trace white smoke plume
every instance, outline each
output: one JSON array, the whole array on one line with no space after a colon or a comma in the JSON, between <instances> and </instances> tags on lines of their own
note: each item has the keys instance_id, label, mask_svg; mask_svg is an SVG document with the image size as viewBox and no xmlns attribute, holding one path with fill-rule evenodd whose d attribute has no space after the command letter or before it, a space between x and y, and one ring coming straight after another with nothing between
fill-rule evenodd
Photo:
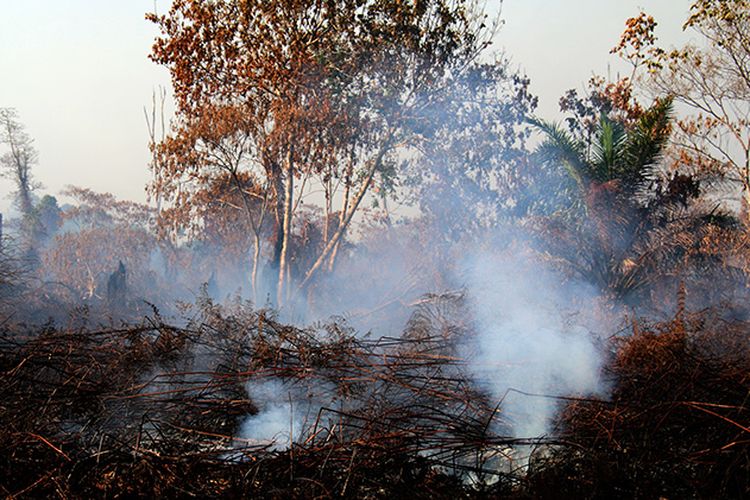
<instances>
[{"instance_id":1,"label":"white smoke plume","mask_svg":"<svg viewBox=\"0 0 750 500\"><path fill-rule=\"evenodd\" d=\"M582 285L564 284L560 276L522 258L480 253L467 257L462 268L470 311L474 319L477 333L472 352L467 352L470 369L480 384L502 403L503 414L511 423L513 435L520 438L535 438L550 434L549 423L556 409L556 400L545 396L589 395L601 391L599 376L603 360L595 345L593 336L588 330L570 319L575 302L594 294Z\"/></svg>"},{"instance_id":2,"label":"white smoke plume","mask_svg":"<svg viewBox=\"0 0 750 500\"><path fill-rule=\"evenodd\" d=\"M336 406L335 388L330 384L318 379L287 381L275 378L263 378L247 382L245 388L249 397L258 409L258 413L246 418L240 428L239 437L261 445L270 445L269 449L282 451L288 449L293 442L298 442L306 437L306 433L316 420L321 407Z\"/></svg>"},{"instance_id":3,"label":"white smoke plume","mask_svg":"<svg viewBox=\"0 0 750 500\"><path fill-rule=\"evenodd\" d=\"M265 379L248 383L246 389L251 399L258 408L258 413L247 418L241 426L240 437L263 444L269 443L272 449L282 450L289 448L290 444L298 437L302 424L299 416L295 414L296 397L290 387L277 379Z\"/></svg>"}]
</instances>

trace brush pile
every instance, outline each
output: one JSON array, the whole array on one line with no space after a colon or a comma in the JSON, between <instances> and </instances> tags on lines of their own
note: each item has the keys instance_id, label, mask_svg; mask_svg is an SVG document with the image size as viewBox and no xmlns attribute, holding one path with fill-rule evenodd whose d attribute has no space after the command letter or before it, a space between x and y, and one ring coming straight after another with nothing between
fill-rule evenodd
<instances>
[{"instance_id":1,"label":"brush pile","mask_svg":"<svg viewBox=\"0 0 750 500\"><path fill-rule=\"evenodd\" d=\"M205 302L194 319L181 329L166 324L157 314L141 325L97 330L44 328L40 331L7 325L0 338L0 488L8 498L37 497L87 498L91 497L170 496L217 497L221 496L308 497L338 495L359 497L459 495L479 491L462 478L471 473L474 481L500 473L482 467L508 450L513 440L491 433L501 427L499 409L474 387L453 350L460 328L441 328L430 314L415 315L410 334L398 339L357 337L338 320L306 330L282 325L269 313L238 307L231 312ZM243 428L263 411L264 402L248 395L249 388L269 379L279 384L295 418L289 433L295 440L245 438Z\"/></svg>"},{"instance_id":2,"label":"brush pile","mask_svg":"<svg viewBox=\"0 0 750 500\"><path fill-rule=\"evenodd\" d=\"M238 306L229 310L204 302L184 327L169 326L156 312L142 324L103 329L5 326L0 337L0 489L9 498L233 497L306 498L338 496L362 498L593 497L716 496L739 497L750 493L750 420L747 406L750 384L747 325L705 313L646 328L638 325L632 335L615 339L609 371L613 382L612 400L570 399L560 416L559 434L553 439L513 440L500 405L485 394L469 376L458 345L472 338L471 323L461 316L461 295L431 297L419 306L402 337L373 339L356 335L339 319L306 330L283 325L271 313ZM288 433L260 440L252 431L267 402L254 396L253 388L270 380L288 403ZM519 444L533 451L529 463L514 461Z\"/></svg>"},{"instance_id":3,"label":"brush pile","mask_svg":"<svg viewBox=\"0 0 750 500\"><path fill-rule=\"evenodd\" d=\"M628 498L748 498L750 494L750 324L727 319L717 310L687 315L679 314L673 321L657 324L633 324L632 333L615 339L613 357L608 369L613 383L611 399L607 401L578 400L568 405L559 417L560 439L572 445L551 449L532 464L528 479L534 496L548 496L554 492L563 497Z\"/></svg>"}]
</instances>

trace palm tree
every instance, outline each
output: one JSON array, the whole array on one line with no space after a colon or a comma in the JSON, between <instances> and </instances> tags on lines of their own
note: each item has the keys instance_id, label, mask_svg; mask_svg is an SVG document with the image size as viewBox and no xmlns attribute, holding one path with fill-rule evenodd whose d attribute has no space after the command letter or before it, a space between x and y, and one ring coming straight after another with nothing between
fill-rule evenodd
<instances>
[{"instance_id":1,"label":"palm tree","mask_svg":"<svg viewBox=\"0 0 750 500\"><path fill-rule=\"evenodd\" d=\"M660 161L662 151L668 140L671 130L672 99L657 99L652 107L644 111L637 121L629 127L602 114L591 141L578 138L557 124L531 118L530 123L545 135L544 140L536 149L536 156L544 164L561 165L578 188L581 201L585 201L596 187L607 184L623 194L631 196L643 187L643 183L652 177L652 170Z\"/></svg>"},{"instance_id":2,"label":"palm tree","mask_svg":"<svg viewBox=\"0 0 750 500\"><path fill-rule=\"evenodd\" d=\"M656 173L671 131L672 98L658 99L631 124L614 120L603 114L589 140L577 137L556 124L534 119L530 122L545 136L535 153L539 163L547 168L562 170L570 180L567 201L553 215L539 218L538 228L543 236L546 254L617 298L623 299L659 277L661 271L672 269L677 258L685 255L686 235L697 234L696 227L704 223L704 219L692 213L688 216L684 213L691 201L700 195L699 182L694 178L679 173L659 184ZM683 214L680 218L673 216L678 210Z\"/></svg>"}]
</instances>

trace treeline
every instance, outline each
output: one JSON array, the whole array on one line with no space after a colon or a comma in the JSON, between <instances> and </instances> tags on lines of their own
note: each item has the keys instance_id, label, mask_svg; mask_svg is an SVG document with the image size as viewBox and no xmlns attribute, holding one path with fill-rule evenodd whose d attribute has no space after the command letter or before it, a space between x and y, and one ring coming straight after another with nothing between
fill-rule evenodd
<instances>
[{"instance_id":1,"label":"treeline","mask_svg":"<svg viewBox=\"0 0 750 500\"><path fill-rule=\"evenodd\" d=\"M311 2L184 2L175 2L167 14L146 16L161 29L150 58L171 70L177 113L168 128L156 98L150 119L153 181L147 186L155 209L74 187L65 193L74 203L63 209L48 195L37 201L31 169L38 155L13 110L3 110L4 171L16 184L18 246L44 288L72 302L104 298L107 278L123 261L134 296L153 301L188 297L206 283L219 299L240 289L257 304L332 311L336 286L348 286L361 268L388 268L395 260L375 256L402 252L410 260L401 273L432 277L415 283L390 283L390 296L398 298L457 285L451 277L456 255L485 240L522 239L541 258L569 276L592 284L608 299L650 309L685 284L691 305L709 305L744 295L747 265L746 230L750 142L747 130L749 85L745 74L747 6L742 2L696 2L685 26L700 36L705 45L668 50L658 47L654 20L645 14L628 20L616 52L632 65L632 74L616 81L593 78L583 93L571 89L560 99L563 123L546 122L533 117L536 100L528 91L529 79L513 71L508 61L491 52L490 42L497 26L470 2ZM413 207L405 217L393 207ZM351 293L365 298L366 288Z\"/></svg>"}]
</instances>

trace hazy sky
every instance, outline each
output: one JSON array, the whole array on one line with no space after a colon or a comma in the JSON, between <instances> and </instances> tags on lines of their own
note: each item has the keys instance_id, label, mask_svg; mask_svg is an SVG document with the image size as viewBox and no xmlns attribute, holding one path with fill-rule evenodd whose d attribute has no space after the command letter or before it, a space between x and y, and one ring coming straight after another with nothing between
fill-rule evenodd
<instances>
[{"instance_id":1,"label":"hazy sky","mask_svg":"<svg viewBox=\"0 0 750 500\"><path fill-rule=\"evenodd\" d=\"M154 0L0 0L0 107L15 107L41 155L34 176L44 184L45 192L56 194L69 183L139 201L145 201L144 187L149 178L147 136L143 107L150 106L152 90L160 85L169 86L169 73L146 58L157 30L144 17L145 12L154 10ZM688 13L690 0L506 0L503 5L504 26L498 36L495 48L504 48L515 64L531 76L533 92L540 97L539 115L556 120L558 98L567 88L581 88L592 74L614 74L625 67L607 52L618 40L626 18L636 15L642 7L659 21L657 32L664 44L678 44L685 38L680 28ZM0 210L7 210L11 185L0 180ZM167 10L168 0L158 0L156 6L161 11ZM488 0L488 9L497 10L501 2Z\"/></svg>"}]
</instances>

